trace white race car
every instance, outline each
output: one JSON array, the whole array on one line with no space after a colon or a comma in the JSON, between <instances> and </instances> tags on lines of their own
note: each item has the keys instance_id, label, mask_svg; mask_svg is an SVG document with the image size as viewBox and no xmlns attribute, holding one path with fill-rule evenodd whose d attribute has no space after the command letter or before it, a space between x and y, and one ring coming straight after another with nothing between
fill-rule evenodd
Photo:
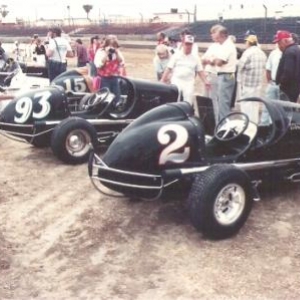
<instances>
[{"instance_id":1,"label":"white race car","mask_svg":"<svg viewBox=\"0 0 300 300\"><path fill-rule=\"evenodd\" d=\"M35 69L33 68L27 68L27 73L23 71L19 63L16 62L9 58L8 66L4 64L2 69L0 71L0 112L7 104L8 102L16 96L25 92L33 89L46 87L50 85L49 79L45 77L43 72L36 68L37 72L29 72Z\"/></svg>"}]
</instances>

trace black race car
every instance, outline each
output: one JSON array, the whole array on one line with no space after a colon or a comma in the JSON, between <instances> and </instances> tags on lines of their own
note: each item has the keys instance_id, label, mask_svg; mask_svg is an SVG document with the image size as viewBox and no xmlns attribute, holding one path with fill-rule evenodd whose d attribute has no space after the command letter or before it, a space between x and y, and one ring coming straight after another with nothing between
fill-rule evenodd
<instances>
[{"instance_id":1,"label":"black race car","mask_svg":"<svg viewBox=\"0 0 300 300\"><path fill-rule=\"evenodd\" d=\"M258 98L248 98L239 101L259 102L262 110L269 115L269 121L265 125L252 123L246 114L237 111L230 114L214 126L212 116L210 99L198 97L200 117L195 116L192 108L187 102L181 102L163 105L144 114L128 126L113 142L102 158L96 151L91 156L89 162L89 174L95 187L106 194L147 199L155 199L174 191L185 189L190 220L197 230L212 239L223 239L236 234L246 221L251 210L253 201L259 199L258 184L266 180L277 185L283 180L295 182L300 181L300 104L276 100L270 101Z\"/></svg>"},{"instance_id":2,"label":"black race car","mask_svg":"<svg viewBox=\"0 0 300 300\"><path fill-rule=\"evenodd\" d=\"M109 144L117 135L123 129L137 117L150 109L165 103L177 101L179 93L176 86L124 77L118 77L121 90L121 101L116 105L115 96L106 87L97 92L90 92L90 79L74 70L56 77L55 84L45 88L32 90L18 96L7 105L0 113L0 133L24 140L37 147L51 147L55 155L63 161L72 164L81 163L87 161L91 143L95 147L104 144Z\"/></svg>"}]
</instances>

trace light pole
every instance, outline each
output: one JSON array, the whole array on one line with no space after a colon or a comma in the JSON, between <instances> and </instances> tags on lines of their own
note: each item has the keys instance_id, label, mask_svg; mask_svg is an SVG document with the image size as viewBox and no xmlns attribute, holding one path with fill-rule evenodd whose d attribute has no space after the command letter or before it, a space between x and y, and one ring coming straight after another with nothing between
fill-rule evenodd
<instances>
[{"instance_id":1,"label":"light pole","mask_svg":"<svg viewBox=\"0 0 300 300\"><path fill-rule=\"evenodd\" d=\"M139 13L141 17L141 23L143 23L143 14L141 13Z\"/></svg>"},{"instance_id":2,"label":"light pole","mask_svg":"<svg viewBox=\"0 0 300 300\"><path fill-rule=\"evenodd\" d=\"M188 16L188 23L190 23L190 12L187 10L185 10Z\"/></svg>"},{"instance_id":3,"label":"light pole","mask_svg":"<svg viewBox=\"0 0 300 300\"><path fill-rule=\"evenodd\" d=\"M68 23L70 27L70 5L67 6L68 14Z\"/></svg>"},{"instance_id":4,"label":"light pole","mask_svg":"<svg viewBox=\"0 0 300 300\"><path fill-rule=\"evenodd\" d=\"M267 6L264 4L263 3L264 11L265 11L264 16L264 40L265 42L266 34L267 24L268 10Z\"/></svg>"}]
</instances>

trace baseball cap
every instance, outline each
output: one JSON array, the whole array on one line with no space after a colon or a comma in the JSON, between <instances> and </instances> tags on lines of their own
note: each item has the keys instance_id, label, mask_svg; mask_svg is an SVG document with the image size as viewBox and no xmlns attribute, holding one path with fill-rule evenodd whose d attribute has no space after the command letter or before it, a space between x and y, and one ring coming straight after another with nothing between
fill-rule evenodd
<instances>
[{"instance_id":1,"label":"baseball cap","mask_svg":"<svg viewBox=\"0 0 300 300\"><path fill-rule=\"evenodd\" d=\"M194 43L194 37L191 35L185 35L184 38L184 43Z\"/></svg>"},{"instance_id":2,"label":"baseball cap","mask_svg":"<svg viewBox=\"0 0 300 300\"><path fill-rule=\"evenodd\" d=\"M246 37L245 40L246 41L247 41L251 43L258 43L258 40L256 35L250 35Z\"/></svg>"},{"instance_id":3,"label":"baseball cap","mask_svg":"<svg viewBox=\"0 0 300 300\"><path fill-rule=\"evenodd\" d=\"M245 33L245 38L250 35L256 35L256 32L252 29L248 29Z\"/></svg>"},{"instance_id":4,"label":"baseball cap","mask_svg":"<svg viewBox=\"0 0 300 300\"><path fill-rule=\"evenodd\" d=\"M276 43L282 40L282 39L291 38L292 38L292 36L290 32L286 31L277 31L277 32L274 38L273 43Z\"/></svg>"}]
</instances>

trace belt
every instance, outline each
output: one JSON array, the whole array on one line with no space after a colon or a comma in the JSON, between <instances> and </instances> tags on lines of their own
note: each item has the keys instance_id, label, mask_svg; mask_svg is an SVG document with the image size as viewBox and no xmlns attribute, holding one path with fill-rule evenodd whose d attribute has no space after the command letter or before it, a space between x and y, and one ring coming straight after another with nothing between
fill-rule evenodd
<instances>
[{"instance_id":1,"label":"belt","mask_svg":"<svg viewBox=\"0 0 300 300\"><path fill-rule=\"evenodd\" d=\"M217 75L224 75L229 74L230 75L235 73L233 72L218 72Z\"/></svg>"}]
</instances>

